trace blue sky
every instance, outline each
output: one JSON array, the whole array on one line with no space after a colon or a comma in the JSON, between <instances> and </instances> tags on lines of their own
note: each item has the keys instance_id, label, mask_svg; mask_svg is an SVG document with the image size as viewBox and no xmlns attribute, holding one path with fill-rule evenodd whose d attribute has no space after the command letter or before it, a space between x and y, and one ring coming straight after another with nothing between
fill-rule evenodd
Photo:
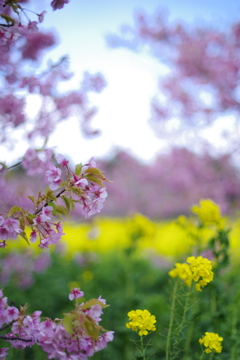
<instances>
[{"instance_id":1,"label":"blue sky","mask_svg":"<svg viewBox=\"0 0 240 360\"><path fill-rule=\"evenodd\" d=\"M159 151L163 151L168 144L168 140L160 140L154 135L148 124L148 120L150 116L150 101L156 92L158 75L166 69L154 59L147 55L132 53L125 49L109 49L106 44L105 35L109 32L116 32L124 22L131 25L135 9L140 8L145 9L147 13L152 13L159 7L168 9L170 20L178 19L187 23L212 23L216 26L223 27L240 18L240 6L237 1L213 0L161 0L123 0L119 1L107 0L71 0L62 10L54 11L49 9L42 27L56 29L59 39L59 45L47 55L55 62L64 54L68 54L70 59L70 69L74 71L75 75L68 86L64 84L64 90L78 87L82 74L85 70L92 72L102 72L105 76L109 86L99 95L93 95L91 99L98 107L99 111L93 123L96 128L102 129L102 135L94 140L87 140L82 137L76 119L72 118L67 122L63 122L51 139L49 145L56 146L57 151L71 157L74 162L84 161L93 156L97 157L110 154L112 148L119 147L127 149L147 162ZM42 2L38 1L38 11L42 11ZM66 140L66 133L71 134L71 141ZM47 6L50 0L44 0Z\"/></svg>"}]
</instances>

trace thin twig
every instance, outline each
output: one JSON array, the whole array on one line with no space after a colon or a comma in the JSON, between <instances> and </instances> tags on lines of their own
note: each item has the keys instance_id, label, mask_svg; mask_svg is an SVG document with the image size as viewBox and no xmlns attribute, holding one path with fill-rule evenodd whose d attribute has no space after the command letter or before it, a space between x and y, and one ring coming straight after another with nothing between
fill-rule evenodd
<instances>
[{"instance_id":1,"label":"thin twig","mask_svg":"<svg viewBox=\"0 0 240 360\"><path fill-rule=\"evenodd\" d=\"M22 161L19 162L9 167L7 167L7 170L9 170L20 165L22 162Z\"/></svg>"},{"instance_id":2,"label":"thin twig","mask_svg":"<svg viewBox=\"0 0 240 360\"><path fill-rule=\"evenodd\" d=\"M53 202L53 200L49 200L51 201L46 202L41 208L35 211L33 215L36 215L41 212L44 207L48 206L49 202ZM65 190L64 188L61 192L56 195L56 198L59 198L61 194L62 194L66 191Z\"/></svg>"}]
</instances>

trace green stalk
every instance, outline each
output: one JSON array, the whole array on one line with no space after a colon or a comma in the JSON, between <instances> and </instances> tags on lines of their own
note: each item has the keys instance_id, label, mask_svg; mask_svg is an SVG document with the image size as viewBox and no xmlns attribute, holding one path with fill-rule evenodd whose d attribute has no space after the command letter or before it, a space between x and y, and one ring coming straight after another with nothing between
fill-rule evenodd
<instances>
[{"instance_id":1,"label":"green stalk","mask_svg":"<svg viewBox=\"0 0 240 360\"><path fill-rule=\"evenodd\" d=\"M180 324L178 328L178 333L177 333L175 341L173 345L173 349L172 353L173 353L173 357L169 358L172 360L176 357L179 352L176 348L179 342L181 341L180 336L181 336L184 325L185 324L187 311L189 307L189 301L192 288L192 284L191 284L188 289L187 293L186 294L186 298L183 313L182 319ZM176 353L176 355L174 355L175 351Z\"/></svg>"},{"instance_id":2,"label":"green stalk","mask_svg":"<svg viewBox=\"0 0 240 360\"><path fill-rule=\"evenodd\" d=\"M239 295L237 295L237 302L236 300L233 309L232 319L231 330L231 336L233 340L234 338L234 343L231 347L231 355L230 360L234 360L235 359L236 347L236 339L235 339L237 331L238 311L238 306L237 306L239 302Z\"/></svg>"},{"instance_id":3,"label":"green stalk","mask_svg":"<svg viewBox=\"0 0 240 360\"><path fill-rule=\"evenodd\" d=\"M177 290L179 282L180 281L176 281L174 286L172 298L171 308L171 312L169 325L167 337L166 348L166 360L170 359L169 358L170 343L171 337L171 333L173 324L175 309L176 298Z\"/></svg>"},{"instance_id":4,"label":"green stalk","mask_svg":"<svg viewBox=\"0 0 240 360\"><path fill-rule=\"evenodd\" d=\"M194 328L194 324L193 321L189 324L188 329L186 334L185 349L184 356L183 360L189 359L189 350L192 338Z\"/></svg>"},{"instance_id":5,"label":"green stalk","mask_svg":"<svg viewBox=\"0 0 240 360\"><path fill-rule=\"evenodd\" d=\"M146 360L145 353L145 351L143 341L143 336L140 336L141 342L141 353L143 360Z\"/></svg>"},{"instance_id":6,"label":"green stalk","mask_svg":"<svg viewBox=\"0 0 240 360\"><path fill-rule=\"evenodd\" d=\"M203 359L205 352L206 351L203 351L201 356L200 359L201 360Z\"/></svg>"}]
</instances>

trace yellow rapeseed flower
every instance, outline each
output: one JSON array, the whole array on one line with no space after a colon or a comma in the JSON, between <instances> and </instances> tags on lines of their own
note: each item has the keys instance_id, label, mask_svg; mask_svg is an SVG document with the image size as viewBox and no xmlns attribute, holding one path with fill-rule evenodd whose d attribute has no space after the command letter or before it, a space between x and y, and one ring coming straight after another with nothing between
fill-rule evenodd
<instances>
[{"instance_id":1,"label":"yellow rapeseed flower","mask_svg":"<svg viewBox=\"0 0 240 360\"><path fill-rule=\"evenodd\" d=\"M143 310L137 309L136 311L134 310L128 312L129 321L130 322L126 323L126 327L132 329L132 330L138 332L139 336L146 335L147 335L149 331L155 331L156 329L155 322L156 324L156 317L153 315L147 310Z\"/></svg>"},{"instance_id":2,"label":"yellow rapeseed flower","mask_svg":"<svg viewBox=\"0 0 240 360\"><path fill-rule=\"evenodd\" d=\"M170 276L174 278L177 277L178 277L183 280L184 280L185 285L190 286L192 281L192 273L188 264L182 263L184 264L178 263L176 263L175 266L176 268L171 270L169 273Z\"/></svg>"},{"instance_id":3,"label":"yellow rapeseed flower","mask_svg":"<svg viewBox=\"0 0 240 360\"><path fill-rule=\"evenodd\" d=\"M211 353L213 349L216 353L221 353L222 349L222 346L221 341L223 341L223 338L218 335L218 334L210 332L205 332L205 334L200 340L199 338L199 343L204 345L207 349L204 351L207 353Z\"/></svg>"},{"instance_id":4,"label":"yellow rapeseed flower","mask_svg":"<svg viewBox=\"0 0 240 360\"><path fill-rule=\"evenodd\" d=\"M219 206L213 201L209 199L203 199L198 203L200 204L192 206L191 211L198 216L203 225L218 225L220 222L221 218L221 214Z\"/></svg>"},{"instance_id":5,"label":"yellow rapeseed flower","mask_svg":"<svg viewBox=\"0 0 240 360\"><path fill-rule=\"evenodd\" d=\"M175 264L175 269L173 269L168 273L172 277L178 277L183 280L186 285L190 286L193 280L198 283L194 286L197 291L201 291L201 288L207 285L211 281L213 280L212 264L211 261L201 256L197 257L192 256L188 257L186 261L189 264L183 263L184 264L178 263Z\"/></svg>"}]
</instances>

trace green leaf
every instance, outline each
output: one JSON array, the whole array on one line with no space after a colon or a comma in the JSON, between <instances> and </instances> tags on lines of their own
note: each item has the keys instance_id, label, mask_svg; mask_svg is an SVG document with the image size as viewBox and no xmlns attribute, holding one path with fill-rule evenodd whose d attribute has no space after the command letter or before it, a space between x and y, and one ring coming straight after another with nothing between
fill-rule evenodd
<instances>
[{"instance_id":1,"label":"green leaf","mask_svg":"<svg viewBox=\"0 0 240 360\"><path fill-rule=\"evenodd\" d=\"M8 213L8 217L12 216L14 213L19 212L23 210L22 207L19 207L15 205L16 206L14 206L10 209Z\"/></svg>"},{"instance_id":2,"label":"green leaf","mask_svg":"<svg viewBox=\"0 0 240 360\"><path fill-rule=\"evenodd\" d=\"M97 168L96 168L91 167L87 169L84 174L90 175L102 180L107 181L107 180L101 171Z\"/></svg>"},{"instance_id":3,"label":"green leaf","mask_svg":"<svg viewBox=\"0 0 240 360\"><path fill-rule=\"evenodd\" d=\"M56 205L53 201L49 201L51 202L48 202L47 206L50 206L54 209L52 210L56 210Z\"/></svg>"},{"instance_id":4,"label":"green leaf","mask_svg":"<svg viewBox=\"0 0 240 360\"><path fill-rule=\"evenodd\" d=\"M109 305L104 304L103 302L97 299L92 299L88 301L87 302L80 306L81 310L89 308L95 305L99 305L103 308L105 308L109 306Z\"/></svg>"},{"instance_id":5,"label":"green leaf","mask_svg":"<svg viewBox=\"0 0 240 360\"><path fill-rule=\"evenodd\" d=\"M29 241L25 232L23 231L24 232L20 232L19 235L26 241L28 245L30 245Z\"/></svg>"},{"instance_id":6,"label":"green leaf","mask_svg":"<svg viewBox=\"0 0 240 360\"><path fill-rule=\"evenodd\" d=\"M90 167L86 169L85 173L97 174L103 176L102 172L97 168L94 167Z\"/></svg>"},{"instance_id":7,"label":"green leaf","mask_svg":"<svg viewBox=\"0 0 240 360\"><path fill-rule=\"evenodd\" d=\"M103 328L97 324L95 322L90 316L86 315L84 323L84 325L86 332L87 336L88 336L92 339L96 340L97 342L100 332Z\"/></svg>"},{"instance_id":8,"label":"green leaf","mask_svg":"<svg viewBox=\"0 0 240 360\"><path fill-rule=\"evenodd\" d=\"M33 222L34 216L29 216L32 214L30 214L26 216L27 222L28 220L29 225L32 225L34 221Z\"/></svg>"},{"instance_id":9,"label":"green leaf","mask_svg":"<svg viewBox=\"0 0 240 360\"><path fill-rule=\"evenodd\" d=\"M78 164L75 166L75 173L76 175L80 175L81 173L82 167L82 163Z\"/></svg>"},{"instance_id":10,"label":"green leaf","mask_svg":"<svg viewBox=\"0 0 240 360\"><path fill-rule=\"evenodd\" d=\"M56 199L57 199L52 190L48 187L47 186L45 193L47 200L47 201L51 200L56 201Z\"/></svg>"},{"instance_id":11,"label":"green leaf","mask_svg":"<svg viewBox=\"0 0 240 360\"><path fill-rule=\"evenodd\" d=\"M60 205L56 205L56 211L61 214L66 216L66 214L67 216L69 212L64 206Z\"/></svg>"},{"instance_id":12,"label":"green leaf","mask_svg":"<svg viewBox=\"0 0 240 360\"><path fill-rule=\"evenodd\" d=\"M72 188L71 186L71 191L73 191L77 196L81 196L82 194L82 190L79 188L75 186L73 186Z\"/></svg>"},{"instance_id":13,"label":"green leaf","mask_svg":"<svg viewBox=\"0 0 240 360\"><path fill-rule=\"evenodd\" d=\"M74 210L74 204L72 199L64 196L61 196L62 200L63 199L68 210Z\"/></svg>"},{"instance_id":14,"label":"green leaf","mask_svg":"<svg viewBox=\"0 0 240 360\"><path fill-rule=\"evenodd\" d=\"M90 181L97 184L102 187L103 187L103 184L101 180L100 179L90 175L86 175L86 178Z\"/></svg>"},{"instance_id":15,"label":"green leaf","mask_svg":"<svg viewBox=\"0 0 240 360\"><path fill-rule=\"evenodd\" d=\"M67 185L67 181L65 181L63 182L58 186L61 188Z\"/></svg>"},{"instance_id":16,"label":"green leaf","mask_svg":"<svg viewBox=\"0 0 240 360\"><path fill-rule=\"evenodd\" d=\"M0 18L1 16L8 24L12 23L13 25L15 22L15 20L11 17L7 15L0 14Z\"/></svg>"},{"instance_id":17,"label":"green leaf","mask_svg":"<svg viewBox=\"0 0 240 360\"><path fill-rule=\"evenodd\" d=\"M35 205L36 201L36 200L34 196L27 196Z\"/></svg>"},{"instance_id":18,"label":"green leaf","mask_svg":"<svg viewBox=\"0 0 240 360\"><path fill-rule=\"evenodd\" d=\"M63 325L66 331L71 335L72 335L73 331L73 320L74 316L70 314L66 314L63 320Z\"/></svg>"}]
</instances>

